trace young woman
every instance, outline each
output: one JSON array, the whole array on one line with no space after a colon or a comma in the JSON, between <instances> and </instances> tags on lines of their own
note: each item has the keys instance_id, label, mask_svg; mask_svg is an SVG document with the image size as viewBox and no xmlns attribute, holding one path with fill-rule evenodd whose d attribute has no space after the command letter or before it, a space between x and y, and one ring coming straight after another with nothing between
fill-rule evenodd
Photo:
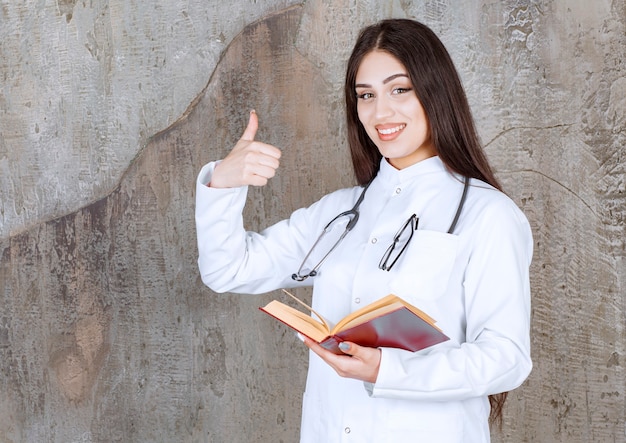
<instances>
[{"instance_id":1,"label":"young woman","mask_svg":"<svg viewBox=\"0 0 626 443\"><path fill-rule=\"evenodd\" d=\"M254 111L240 141L225 159L205 165L198 177L196 214L200 269L203 281L215 291L261 293L285 287L313 285L313 308L333 321L388 294L395 293L432 316L450 340L416 353L390 348L373 349L344 342L342 356L332 354L306 338L305 343L312 351L303 403L301 442L490 442L489 416L498 418L506 392L522 384L531 370L529 330L530 316L529 266L532 254L532 237L528 222L516 205L502 192L480 146L466 97L454 66L444 46L429 28L412 20L394 19L372 25L361 32L348 63L345 91L349 143L358 186L331 193L309 207L295 211L290 218L258 233L244 231L242 215L248 185L264 185L279 166L280 152L276 147L253 140L259 123Z\"/></svg>"}]
</instances>

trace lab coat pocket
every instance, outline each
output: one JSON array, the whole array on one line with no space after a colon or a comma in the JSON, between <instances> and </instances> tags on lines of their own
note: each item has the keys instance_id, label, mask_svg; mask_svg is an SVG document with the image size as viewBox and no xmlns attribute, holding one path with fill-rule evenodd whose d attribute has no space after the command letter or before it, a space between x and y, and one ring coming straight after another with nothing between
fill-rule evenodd
<instances>
[{"instance_id":1,"label":"lab coat pocket","mask_svg":"<svg viewBox=\"0 0 626 443\"><path fill-rule=\"evenodd\" d=\"M391 270L395 275L391 276L390 285L391 291L400 296L425 300L434 300L440 297L445 293L457 255L459 238L455 235L436 231L417 230L406 251L396 267Z\"/></svg>"}]
</instances>

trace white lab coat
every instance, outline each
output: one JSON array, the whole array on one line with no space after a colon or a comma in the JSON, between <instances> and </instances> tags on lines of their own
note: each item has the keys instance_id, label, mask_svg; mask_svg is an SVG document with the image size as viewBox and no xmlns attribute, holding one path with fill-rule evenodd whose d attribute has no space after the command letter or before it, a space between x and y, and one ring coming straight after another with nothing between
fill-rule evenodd
<instances>
[{"instance_id":1,"label":"white lab coat","mask_svg":"<svg viewBox=\"0 0 626 443\"><path fill-rule=\"evenodd\" d=\"M489 407L487 395L514 389L526 379L531 369L529 332L530 314L529 268L533 246L528 220L508 197L483 182L472 179L466 202L453 235L447 233L463 190L463 181L448 172L439 158L434 157L398 171L382 159L380 170L362 201L358 223L320 269L319 275L297 284L291 277L328 220L353 206L363 188L341 189L259 233L244 231L242 213L248 189L213 189L204 185L209 182L215 163L204 166L198 178L196 216L200 270L203 282L217 292L261 293L284 287L313 284L313 308L334 322L360 307L390 293L398 294L434 318L451 340L416 353L383 347L379 375L374 385L340 377L320 359L311 353L302 414L301 439L302 443L365 442L490 442L488 423ZM403 256L389 273L377 267L393 236L413 212L419 217L419 227Z\"/></svg>"}]
</instances>

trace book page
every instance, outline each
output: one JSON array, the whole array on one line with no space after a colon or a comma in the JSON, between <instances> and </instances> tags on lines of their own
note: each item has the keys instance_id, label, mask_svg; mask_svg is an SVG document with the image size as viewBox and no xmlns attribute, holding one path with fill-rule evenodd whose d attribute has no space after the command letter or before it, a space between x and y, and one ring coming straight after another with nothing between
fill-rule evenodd
<instances>
[{"instance_id":1,"label":"book page","mask_svg":"<svg viewBox=\"0 0 626 443\"><path fill-rule=\"evenodd\" d=\"M354 320L370 312L375 311L394 302L398 300L398 297L394 295L388 295L360 309L349 314L337 323L332 330L333 333L342 329L346 324L350 323Z\"/></svg>"},{"instance_id":2,"label":"book page","mask_svg":"<svg viewBox=\"0 0 626 443\"><path fill-rule=\"evenodd\" d=\"M332 335L340 331L368 321L373 318L380 316L398 309L404 306L414 314L428 323L435 328L440 330L435 324L435 320L419 309L393 294L388 295L346 316L330 331Z\"/></svg>"},{"instance_id":3,"label":"book page","mask_svg":"<svg viewBox=\"0 0 626 443\"><path fill-rule=\"evenodd\" d=\"M325 327L329 334L332 328L329 322L311 307L302 301L286 290L282 288L282 291L293 299L300 304L306 308L312 313L316 315Z\"/></svg>"},{"instance_id":4,"label":"book page","mask_svg":"<svg viewBox=\"0 0 626 443\"><path fill-rule=\"evenodd\" d=\"M335 326L331 333L332 335L360 324L365 323L370 320L384 315L390 312L403 308L405 306L399 302L395 302L388 305L382 306L376 309L366 312L363 314L356 317L345 318Z\"/></svg>"},{"instance_id":5,"label":"book page","mask_svg":"<svg viewBox=\"0 0 626 443\"><path fill-rule=\"evenodd\" d=\"M264 307L260 309L270 315L284 323L297 331L318 342L322 341L330 334L325 326L310 316L279 301L273 300Z\"/></svg>"}]
</instances>

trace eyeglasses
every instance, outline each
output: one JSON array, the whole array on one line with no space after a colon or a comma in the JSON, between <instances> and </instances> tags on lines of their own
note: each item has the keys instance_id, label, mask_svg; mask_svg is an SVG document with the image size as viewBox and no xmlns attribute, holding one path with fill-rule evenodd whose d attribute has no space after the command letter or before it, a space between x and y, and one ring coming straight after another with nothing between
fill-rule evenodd
<instances>
[{"instance_id":1,"label":"eyeglasses","mask_svg":"<svg viewBox=\"0 0 626 443\"><path fill-rule=\"evenodd\" d=\"M390 271L408 246L413 237L413 233L418 229L419 219L416 214L412 214L394 236L393 241L387 249L380 262L378 268L384 271Z\"/></svg>"},{"instance_id":2,"label":"eyeglasses","mask_svg":"<svg viewBox=\"0 0 626 443\"><path fill-rule=\"evenodd\" d=\"M304 258L297 272L292 275L292 279L296 281L304 281L309 277L313 277L317 275L319 269L329 256L343 240L356 224L359 218L359 207L371 182L365 186L365 187L352 209L343 212L336 216L326 225L318 238ZM378 267L382 270L389 272L407 248L414 234L418 227L419 219L416 214L412 214L395 235L391 244L387 249L380 261ZM326 235L330 232L335 224L345 217L348 217L348 221L341 235L338 239L328 251L310 271L305 270L304 266L315 249ZM464 189L452 222L448 230L449 235L453 233L462 210L468 192L470 179L466 177L464 180Z\"/></svg>"}]
</instances>

